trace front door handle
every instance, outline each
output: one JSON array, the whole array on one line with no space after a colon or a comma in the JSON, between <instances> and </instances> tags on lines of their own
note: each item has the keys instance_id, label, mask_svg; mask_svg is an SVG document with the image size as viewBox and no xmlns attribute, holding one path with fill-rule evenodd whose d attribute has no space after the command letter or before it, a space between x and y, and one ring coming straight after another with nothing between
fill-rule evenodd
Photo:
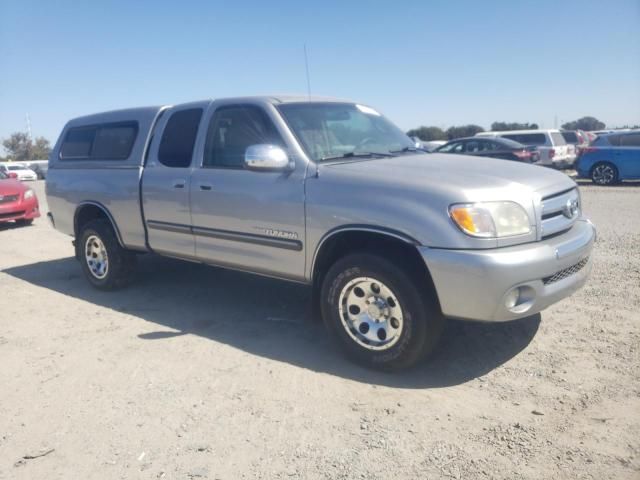
<instances>
[{"instance_id":1,"label":"front door handle","mask_svg":"<svg viewBox=\"0 0 640 480\"><path fill-rule=\"evenodd\" d=\"M201 190L208 191L212 190L212 185L208 184L200 184L199 187Z\"/></svg>"},{"instance_id":2,"label":"front door handle","mask_svg":"<svg viewBox=\"0 0 640 480\"><path fill-rule=\"evenodd\" d=\"M174 188L180 188L180 189L185 187L186 182L183 180L178 180L180 181L175 181L173 185Z\"/></svg>"}]
</instances>

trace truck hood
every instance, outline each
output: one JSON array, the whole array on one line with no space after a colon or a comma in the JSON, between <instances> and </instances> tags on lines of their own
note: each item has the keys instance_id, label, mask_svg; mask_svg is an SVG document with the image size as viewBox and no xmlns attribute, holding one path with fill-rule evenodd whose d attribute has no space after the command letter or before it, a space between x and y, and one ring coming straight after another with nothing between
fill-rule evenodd
<instances>
[{"instance_id":1,"label":"truck hood","mask_svg":"<svg viewBox=\"0 0 640 480\"><path fill-rule=\"evenodd\" d=\"M565 174L549 168L512 161L452 154L435 154L408 155L379 159L354 160L322 166L333 170L340 177L339 169L353 180L358 179L365 183L401 185L408 190L437 192L457 201L478 201L519 199L525 196L531 199L534 192L541 197L575 187L575 182Z\"/></svg>"}]
</instances>

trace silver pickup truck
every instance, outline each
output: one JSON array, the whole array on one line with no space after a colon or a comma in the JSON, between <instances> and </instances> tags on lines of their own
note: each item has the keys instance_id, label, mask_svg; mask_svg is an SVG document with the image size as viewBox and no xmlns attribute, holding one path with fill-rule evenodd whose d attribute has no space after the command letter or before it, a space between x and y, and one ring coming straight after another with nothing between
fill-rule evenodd
<instances>
[{"instance_id":1,"label":"silver pickup truck","mask_svg":"<svg viewBox=\"0 0 640 480\"><path fill-rule=\"evenodd\" d=\"M245 97L107 112L74 119L65 126L51 155L46 187L51 220L56 229L75 238L76 255L91 285L107 290L124 286L132 277L137 253L148 252L312 285L315 301L329 332L353 358L368 365L388 369L408 367L434 348L446 316L497 322L529 316L570 295L585 283L591 267L590 255L595 238L595 227L582 215L579 189L568 176L550 169L506 161L454 155L429 154L416 149L413 141L372 107L346 101L303 97Z\"/></svg>"}]
</instances>

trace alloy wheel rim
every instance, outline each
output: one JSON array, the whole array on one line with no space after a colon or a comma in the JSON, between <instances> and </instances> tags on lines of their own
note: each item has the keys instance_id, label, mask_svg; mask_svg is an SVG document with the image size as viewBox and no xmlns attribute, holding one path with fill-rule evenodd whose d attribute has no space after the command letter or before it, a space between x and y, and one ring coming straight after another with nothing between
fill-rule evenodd
<instances>
[{"instance_id":1,"label":"alloy wheel rim","mask_svg":"<svg viewBox=\"0 0 640 480\"><path fill-rule=\"evenodd\" d=\"M394 346L400 339L404 325L403 310L397 297L389 287L379 280L369 277L358 277L347 283L342 289L339 299L339 312L342 326L351 338L359 345L367 349L379 351L387 350Z\"/></svg>"},{"instance_id":2,"label":"alloy wheel rim","mask_svg":"<svg viewBox=\"0 0 640 480\"><path fill-rule=\"evenodd\" d=\"M96 279L103 279L107 276L109 265L107 252L103 242L97 235L91 235L87 240L85 244L85 259L90 272Z\"/></svg>"},{"instance_id":3,"label":"alloy wheel rim","mask_svg":"<svg viewBox=\"0 0 640 480\"><path fill-rule=\"evenodd\" d=\"M613 170L610 166L606 165L600 165L595 168L593 174L593 179L596 183L603 184L607 184L612 182L615 176L615 174Z\"/></svg>"}]
</instances>

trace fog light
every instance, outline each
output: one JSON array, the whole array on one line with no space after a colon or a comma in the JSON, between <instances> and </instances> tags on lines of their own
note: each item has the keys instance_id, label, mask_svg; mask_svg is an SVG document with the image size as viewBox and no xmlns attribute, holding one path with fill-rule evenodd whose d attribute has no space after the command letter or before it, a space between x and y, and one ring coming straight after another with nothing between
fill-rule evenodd
<instances>
[{"instance_id":1,"label":"fog light","mask_svg":"<svg viewBox=\"0 0 640 480\"><path fill-rule=\"evenodd\" d=\"M511 309L518 305L520 297L520 289L521 288L517 287L509 291L505 297L505 305L507 309Z\"/></svg>"}]
</instances>

